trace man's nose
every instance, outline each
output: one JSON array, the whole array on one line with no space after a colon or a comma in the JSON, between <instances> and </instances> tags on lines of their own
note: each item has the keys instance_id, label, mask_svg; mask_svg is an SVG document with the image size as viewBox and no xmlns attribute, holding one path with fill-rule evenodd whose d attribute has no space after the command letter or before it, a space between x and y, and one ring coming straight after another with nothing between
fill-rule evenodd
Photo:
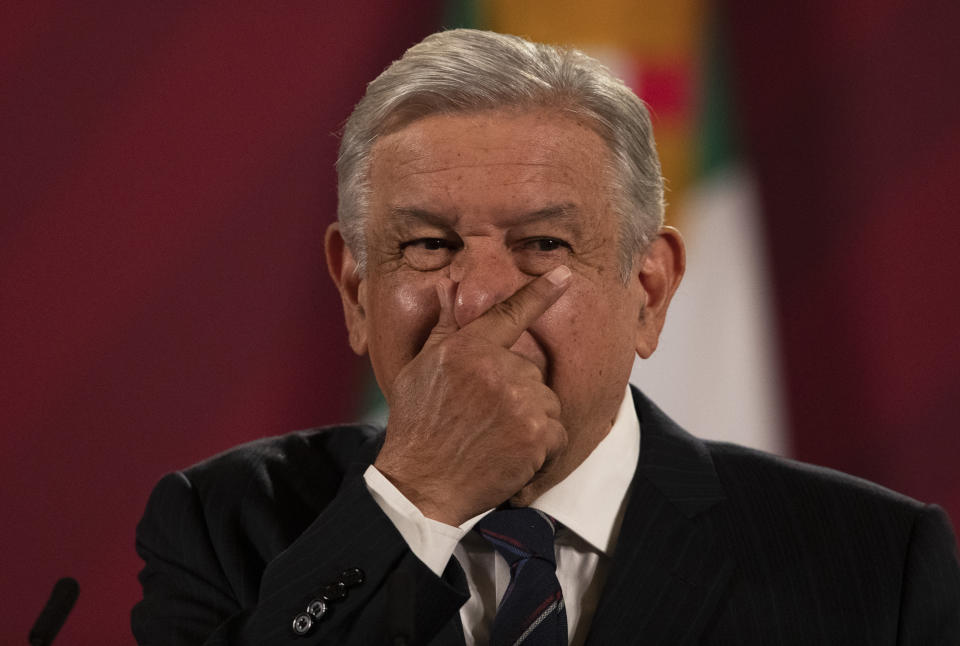
<instances>
[{"instance_id":1,"label":"man's nose","mask_svg":"<svg viewBox=\"0 0 960 646\"><path fill-rule=\"evenodd\" d=\"M507 299L527 282L527 278L516 268L509 251L505 249L491 250L473 250L463 249L456 257L451 265L450 278L458 284L454 307L455 319L461 328L483 314L494 305Z\"/></svg>"}]
</instances>

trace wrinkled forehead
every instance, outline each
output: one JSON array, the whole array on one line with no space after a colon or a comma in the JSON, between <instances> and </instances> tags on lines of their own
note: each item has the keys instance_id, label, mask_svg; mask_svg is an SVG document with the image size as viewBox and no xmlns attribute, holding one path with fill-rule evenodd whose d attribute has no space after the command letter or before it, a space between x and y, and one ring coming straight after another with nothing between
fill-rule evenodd
<instances>
[{"instance_id":1,"label":"wrinkled forehead","mask_svg":"<svg viewBox=\"0 0 960 646\"><path fill-rule=\"evenodd\" d=\"M453 137L451 144L466 144L470 126L489 125L492 132L509 131L511 136L517 136L518 132L511 127L518 122L524 124L519 136L528 139L537 137L544 129L554 133L565 130L592 138L588 133L592 133L602 145L605 156L611 154L606 139L606 132L592 117L561 105L532 105L435 112L424 114L410 114L403 111L388 118L385 126L377 135L371 150L371 155L401 141L410 142L409 131L414 130L422 131L423 123L448 122L457 124L450 133Z\"/></svg>"}]
</instances>

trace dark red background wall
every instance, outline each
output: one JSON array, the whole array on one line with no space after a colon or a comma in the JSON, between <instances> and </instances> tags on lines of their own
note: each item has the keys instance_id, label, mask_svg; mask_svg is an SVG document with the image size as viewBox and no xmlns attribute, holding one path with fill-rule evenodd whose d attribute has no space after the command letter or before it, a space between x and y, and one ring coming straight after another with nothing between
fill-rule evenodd
<instances>
[{"instance_id":1,"label":"dark red background wall","mask_svg":"<svg viewBox=\"0 0 960 646\"><path fill-rule=\"evenodd\" d=\"M873 0L758 3L728 0L725 5L743 133L760 184L778 308L793 454L801 459L848 471L945 507L960 530L960 299L956 298L960 274L960 53L955 31L960 21L960 4L944 1Z\"/></svg>"},{"instance_id":2,"label":"dark red background wall","mask_svg":"<svg viewBox=\"0 0 960 646\"><path fill-rule=\"evenodd\" d=\"M326 275L322 249L323 231L335 215L335 133L373 75L440 23L437 4L381 2L273 4L149 3L25 3L0 18L0 212L0 347L3 447L0 456L2 524L0 642L23 643L56 578L70 574L80 581L81 595L58 644L130 643L127 613L139 594L132 532L157 477L244 440L351 417L362 370L346 346L339 302Z\"/></svg>"},{"instance_id":3,"label":"dark red background wall","mask_svg":"<svg viewBox=\"0 0 960 646\"><path fill-rule=\"evenodd\" d=\"M0 14L0 417L2 437L0 642L23 642L55 579L66 574L80 579L81 597L58 643L128 643L128 610L139 596L132 531L152 485L161 474L248 439L351 417L364 370L345 346L339 304L323 269L322 232L333 217L335 132L372 77L409 45L440 25L440 4L381 1L251 8L203 3L28 3ZM954 5L896 0L803 4L804 9L728 0L728 23L745 145L759 176L775 273L794 449L797 456L855 472L960 513L956 417L960 386L960 313L954 293L960 276L956 207L960 202L960 116L955 71L960 68L951 30L960 20Z\"/></svg>"}]
</instances>

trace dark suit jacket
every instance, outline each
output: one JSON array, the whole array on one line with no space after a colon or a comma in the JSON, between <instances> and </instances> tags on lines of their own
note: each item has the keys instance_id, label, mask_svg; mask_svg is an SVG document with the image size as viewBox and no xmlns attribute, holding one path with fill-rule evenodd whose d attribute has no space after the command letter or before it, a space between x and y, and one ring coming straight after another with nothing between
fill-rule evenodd
<instances>
[{"instance_id":1,"label":"dark suit jacket","mask_svg":"<svg viewBox=\"0 0 960 646\"><path fill-rule=\"evenodd\" d=\"M729 444L700 441L683 431L639 392L633 393L642 431L640 460L610 572L589 633L588 644L960 644L960 574L955 540L944 512L867 482ZM346 426L301 432L251 443L164 478L155 489L137 531L137 549L146 564L140 576L145 596L132 612L134 635L144 644L383 644L389 604L398 604L389 582L403 576L410 588L416 643L462 644L458 609L467 596L463 573L453 558L440 579L417 559L368 493L361 475L379 450L383 432L371 427ZM322 588L348 567L360 567L367 576L302 638L294 635L290 622Z\"/></svg>"}]
</instances>

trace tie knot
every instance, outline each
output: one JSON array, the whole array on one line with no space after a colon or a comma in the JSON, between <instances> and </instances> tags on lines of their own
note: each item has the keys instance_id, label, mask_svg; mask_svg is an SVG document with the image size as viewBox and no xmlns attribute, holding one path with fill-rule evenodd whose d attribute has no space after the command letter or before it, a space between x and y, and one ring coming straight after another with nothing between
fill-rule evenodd
<instances>
[{"instance_id":1,"label":"tie knot","mask_svg":"<svg viewBox=\"0 0 960 646\"><path fill-rule=\"evenodd\" d=\"M557 523L551 516L531 508L507 508L493 511L478 522L475 528L506 560L512 566L519 561L531 558L537 558L547 561L555 567L554 538Z\"/></svg>"}]
</instances>

